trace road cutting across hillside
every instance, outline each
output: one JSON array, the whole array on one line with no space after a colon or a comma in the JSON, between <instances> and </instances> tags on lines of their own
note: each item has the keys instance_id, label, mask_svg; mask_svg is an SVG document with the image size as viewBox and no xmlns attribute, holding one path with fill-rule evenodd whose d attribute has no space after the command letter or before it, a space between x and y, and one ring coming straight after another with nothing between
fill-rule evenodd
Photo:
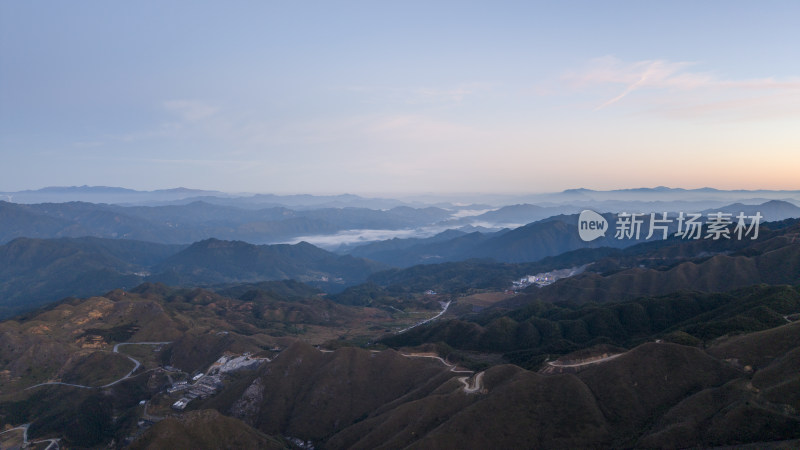
<instances>
[{"instance_id":1,"label":"road cutting across hillside","mask_svg":"<svg viewBox=\"0 0 800 450\"><path fill-rule=\"evenodd\" d=\"M605 362L620 356L625 353L620 353L614 354L601 358L597 359L593 359L577 363L569 364L560 363L559 361L551 361L547 362L548 365L554 367L579 367L589 365L597 364Z\"/></svg>"},{"instance_id":2,"label":"road cutting across hillside","mask_svg":"<svg viewBox=\"0 0 800 450\"><path fill-rule=\"evenodd\" d=\"M435 359L439 361L446 366L449 367L451 372L458 373L475 373L471 370L458 370L457 365L448 363L444 359L439 356L434 354L420 353L414 353L408 354L400 353L400 355L407 357L426 358L430 358Z\"/></svg>"},{"instance_id":3,"label":"road cutting across hillside","mask_svg":"<svg viewBox=\"0 0 800 450\"><path fill-rule=\"evenodd\" d=\"M46 385L61 385L75 387L85 389L100 389L110 387L131 377L134 372L141 366L142 363L128 355L122 354L134 363L134 368L131 370L124 376L119 379L107 384L100 386L90 386L60 382L47 382L34 385L24 389L27 390ZM114 346L112 352L115 353L119 353L119 347L123 345L163 345L170 344L171 340L166 342L133 342L119 343Z\"/></svg>"},{"instance_id":4,"label":"road cutting across hillside","mask_svg":"<svg viewBox=\"0 0 800 450\"><path fill-rule=\"evenodd\" d=\"M443 309L439 313L432 317L428 319L423 320L411 326L396 332L396 334L401 334L406 332L414 328L424 324L432 321L442 316L447 310L452 302L452 299L442 304Z\"/></svg>"},{"instance_id":5,"label":"road cutting across hillside","mask_svg":"<svg viewBox=\"0 0 800 450\"><path fill-rule=\"evenodd\" d=\"M482 371L477 374L473 377L472 384L469 383L469 377L459 377L458 380L464 385L463 389L465 393L469 394L478 393L483 391L483 382L482 378L486 371Z\"/></svg>"}]
</instances>

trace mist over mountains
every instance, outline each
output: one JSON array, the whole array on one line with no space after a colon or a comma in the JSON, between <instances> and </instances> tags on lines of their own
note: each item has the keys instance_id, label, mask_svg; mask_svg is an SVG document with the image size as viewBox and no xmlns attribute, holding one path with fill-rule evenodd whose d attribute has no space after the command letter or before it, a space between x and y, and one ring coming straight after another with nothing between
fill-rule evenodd
<instances>
[{"instance_id":1,"label":"mist over mountains","mask_svg":"<svg viewBox=\"0 0 800 450\"><path fill-rule=\"evenodd\" d=\"M94 2L0 1L0 445L0 449L174 450L265 449L313 450L660 449L800 449L800 73L798 57L800 2L506 2L248 2L227 7L210 2Z\"/></svg>"},{"instance_id":2,"label":"mist over mountains","mask_svg":"<svg viewBox=\"0 0 800 450\"><path fill-rule=\"evenodd\" d=\"M615 191L572 190L549 195L550 205L512 204L493 209L485 204L456 205L444 202L434 206L352 196L278 196L270 195L238 196L183 188L146 192L123 188L85 187L53 188L4 194L16 199L61 199L70 201L58 203L12 203L0 200L0 295L4 315L65 297L98 294L113 288L134 286L144 281L160 281L175 285L202 285L287 279L297 279L333 293L365 281L374 273L389 268L480 259L500 263L527 263L581 249L624 248L645 240L615 239L612 229L602 238L586 243L575 233L580 205L554 201L599 199L601 207L614 204L630 212L641 208L688 207L697 212L761 213L765 222L800 216L800 208L787 201L771 200L758 204L734 203L703 210L699 207L753 192L702 190L689 191L663 188ZM88 198L127 201L128 205L74 201ZM757 191L757 195L785 197L793 192ZM167 198L177 203L158 206L133 206L129 203L165 203ZM375 202L391 207L382 210L364 207ZM659 200L644 203L644 196L653 196ZM604 214L612 227L614 215ZM275 245L290 241L296 245ZM316 248L315 241L328 250ZM360 205L337 207L333 204Z\"/></svg>"},{"instance_id":3,"label":"mist over mountains","mask_svg":"<svg viewBox=\"0 0 800 450\"><path fill-rule=\"evenodd\" d=\"M9 192L0 192L3 200L18 203L55 203L75 201L129 205L157 205L164 202L182 204L206 200L210 203L239 203L233 206L256 205L263 207L283 206L297 209L333 207L362 207L376 209L388 209L396 206L445 205L483 204L497 207L506 205L535 204L545 207L568 203L581 204L618 201L657 204L669 202L686 202L690 201L726 203L745 200L747 204L758 203L773 199L800 202L800 191L794 190L779 191L769 190L722 190L710 188L690 189L664 187L623 189L604 191L581 188L550 193L515 195L481 194L457 195L412 195L402 196L398 199L382 198L369 198L351 194L329 195L313 195L237 194L195 189L179 188L144 191L116 187L96 186L72 186L68 187L47 187L36 190Z\"/></svg>"},{"instance_id":4,"label":"mist over mountains","mask_svg":"<svg viewBox=\"0 0 800 450\"><path fill-rule=\"evenodd\" d=\"M0 218L3 226L0 235L0 242L6 242L16 237L76 237L87 236L130 239L173 244L178 243L184 244L210 238L246 240L255 243L275 243L305 235L328 235L354 228L399 230L429 225L450 216L449 212L433 207L421 208L397 207L390 210L375 210L364 208L328 208L300 211L280 207L252 210L200 202L174 206L135 207L79 202L34 204L28 205L0 202Z\"/></svg>"},{"instance_id":5,"label":"mist over mountains","mask_svg":"<svg viewBox=\"0 0 800 450\"><path fill-rule=\"evenodd\" d=\"M73 188L46 188L41 190L1 194L10 199L40 200L36 202L0 202L0 244L17 237L35 237L42 238L87 236L130 239L171 244L187 244L209 238L247 241L255 244L294 243L302 240L334 250L341 246L343 251L368 242L392 238L421 238L432 237L446 230L489 232L516 228L555 216L576 214L586 208L599 212L698 212L717 211L734 212L760 210L766 222L797 216L800 209L785 198L800 203L800 194L794 191L748 191L686 190L662 188L618 191L597 191L583 190L530 196L529 200L540 198L542 203L490 204L440 202L433 204L395 200L371 199L351 195L337 196L284 196L264 195L236 196L209 192L180 189L145 192L114 188L77 187ZM180 198L180 203L158 206L158 199L166 195ZM141 200L139 207L123 201L130 196ZM87 202L93 199L116 200L108 203Z\"/></svg>"},{"instance_id":6,"label":"mist over mountains","mask_svg":"<svg viewBox=\"0 0 800 450\"><path fill-rule=\"evenodd\" d=\"M662 188L613 191L571 190L504 204L488 197L465 203L361 198L357 196L241 196L182 189L144 192L113 188L80 187L12 193L10 198L50 202L0 202L0 419L11 428L5 442L22 442L25 433L44 442L54 438L72 447L160 448L222 446L358 448L693 447L766 443L791 446L800 440L797 359L800 338L800 212L794 192L690 190ZM730 214L726 239L678 237L678 213L697 213L707 232L715 213ZM607 222L604 235L587 243L579 234L579 212L589 208ZM622 212L642 213L640 237L615 236ZM760 219L757 232L736 238L737 214ZM665 213L671 223L647 240L652 213ZM219 372L231 360L245 363L245 369Z\"/></svg>"}]
</instances>

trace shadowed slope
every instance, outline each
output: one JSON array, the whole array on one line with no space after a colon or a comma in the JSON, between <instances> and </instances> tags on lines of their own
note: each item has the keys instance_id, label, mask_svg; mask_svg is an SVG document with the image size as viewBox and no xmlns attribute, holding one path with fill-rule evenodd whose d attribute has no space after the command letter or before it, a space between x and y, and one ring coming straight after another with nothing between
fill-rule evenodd
<instances>
[{"instance_id":1,"label":"shadowed slope","mask_svg":"<svg viewBox=\"0 0 800 450\"><path fill-rule=\"evenodd\" d=\"M351 348L344 348L328 353L323 353L306 344L298 342L282 352L273 362L263 368L261 374L248 388L240 399L229 408L232 415L270 434L280 433L307 439L319 440L364 418L372 411L396 399L420 389L424 395L453 375L439 362L427 359L406 358L391 350L377 353Z\"/></svg>"},{"instance_id":2,"label":"shadowed slope","mask_svg":"<svg viewBox=\"0 0 800 450\"><path fill-rule=\"evenodd\" d=\"M283 443L252 428L239 420L222 415L214 410L198 410L174 417L170 417L158 423L139 438L129 447L133 449L162 449L166 450L181 449L194 449L198 450L207 449L282 449L286 447Z\"/></svg>"}]
</instances>

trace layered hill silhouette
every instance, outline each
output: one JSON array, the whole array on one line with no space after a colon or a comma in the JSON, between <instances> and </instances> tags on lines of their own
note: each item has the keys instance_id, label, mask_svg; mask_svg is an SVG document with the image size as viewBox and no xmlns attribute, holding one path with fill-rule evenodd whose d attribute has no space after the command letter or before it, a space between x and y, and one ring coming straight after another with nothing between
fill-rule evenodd
<instances>
[{"instance_id":1,"label":"layered hill silhouette","mask_svg":"<svg viewBox=\"0 0 800 450\"><path fill-rule=\"evenodd\" d=\"M117 288L131 288L145 281L160 281L175 285L192 286L294 279L308 282L326 290L339 291L350 285L365 281L368 275L384 267L380 264L349 256L336 255L306 243L291 245L254 245L235 241L205 240L189 246L160 244L118 239L80 238L40 239L19 238L0 247L0 317L7 317L65 297L96 295Z\"/></svg>"},{"instance_id":2,"label":"layered hill silhouette","mask_svg":"<svg viewBox=\"0 0 800 450\"><path fill-rule=\"evenodd\" d=\"M429 225L447 219L452 214L444 209L433 207L413 208L401 205L388 210L349 207L294 210L281 206L253 209L197 201L183 205L147 206L126 206L80 202L28 204L19 204L0 201L0 244L18 237L44 238L92 236L106 238L121 238L171 244L186 244L209 238L241 240L257 243L272 243L306 235L329 234L352 229L384 229L395 230Z\"/></svg>"},{"instance_id":3,"label":"layered hill silhouette","mask_svg":"<svg viewBox=\"0 0 800 450\"><path fill-rule=\"evenodd\" d=\"M95 295L112 289L135 286L141 283L149 273L151 267L181 250L183 246L158 244L136 241L89 238L33 239L19 238L0 247L0 317L6 317L65 297Z\"/></svg>"},{"instance_id":4,"label":"layered hill silhouette","mask_svg":"<svg viewBox=\"0 0 800 450\"><path fill-rule=\"evenodd\" d=\"M19 203L60 203L74 201L126 205L149 206L182 205L200 201L227 206L232 206L248 209L260 209L274 207L285 207L303 209L358 207L374 209L388 209L407 204L396 199L367 198L352 194L324 195L297 194L291 195L259 194L247 194L239 195L216 191L193 189L182 187L149 191L134 190L120 187L100 186L54 186L33 190L0 193L0 197Z\"/></svg>"},{"instance_id":5,"label":"layered hill silhouette","mask_svg":"<svg viewBox=\"0 0 800 450\"><path fill-rule=\"evenodd\" d=\"M18 314L0 323L0 424L28 425L31 438L59 436L66 447L95 448L131 441L134 448L280 448L292 446L335 448L682 448L749 445L800 445L800 220L762 223L759 239L653 239L648 242L613 239L613 232L588 244L578 238L576 215L551 216L564 204L510 206L469 219L510 223L530 217L542 219L512 230L471 232L449 230L429 238L397 239L349 248L346 255L332 253L307 243L256 245L240 240L337 232L358 227L400 229L443 225L454 209L414 208L389 202L382 210L345 207L365 201L348 196L223 198L214 192L158 192L162 206L129 206L70 203L22 205L0 201L0 316ZM213 395L197 397L181 413L170 407L182 394L168 389L205 372L224 354L257 359L259 363L220 379ZM796 215L798 207L783 201L746 205L762 192L694 191L714 198L719 211L781 217ZM660 188L610 192L583 189L554 194L549 198L629 206L655 194L665 209L677 191ZM519 277L566 268L581 268L550 285L503 293ZM113 189L73 188L92 195L138 198L139 192ZM475 306L461 294L494 296L490 305ZM30 195L63 195L57 190Z\"/></svg>"},{"instance_id":6,"label":"layered hill silhouette","mask_svg":"<svg viewBox=\"0 0 800 450\"><path fill-rule=\"evenodd\" d=\"M281 279L294 279L305 282L316 282L322 285L349 285L365 280L368 275L382 268L382 265L350 256L339 256L304 242L293 245L284 244L272 245L254 245L239 241L223 241L215 239L209 239L194 244L163 261L153 269L160 274L149 277L155 281L159 281L174 285L209 285L234 282L254 282Z\"/></svg>"},{"instance_id":7,"label":"layered hill silhouette","mask_svg":"<svg viewBox=\"0 0 800 450\"><path fill-rule=\"evenodd\" d=\"M776 200L771 200L758 205L749 204L735 203L711 210L705 210L704 213L713 213L719 211L733 214L734 216L741 212L747 215L751 216L757 213L764 217L766 221L779 221L790 218L796 218L800 217L800 207L786 201Z\"/></svg>"},{"instance_id":8,"label":"layered hill silhouette","mask_svg":"<svg viewBox=\"0 0 800 450\"><path fill-rule=\"evenodd\" d=\"M405 242L399 240L369 244L349 250L350 254L378 261L396 267L407 267L419 264L424 264L459 261L470 259L491 259L499 262L512 263L537 261L544 258L579 249L604 247L621 248L633 245L641 241L615 239L613 231L604 237L591 242L582 241L577 232L577 215L557 216L539 221L511 230L504 230L493 233L474 232L460 235L444 240L440 238ZM612 215L607 215L608 223L613 223Z\"/></svg>"},{"instance_id":9,"label":"layered hill silhouette","mask_svg":"<svg viewBox=\"0 0 800 450\"><path fill-rule=\"evenodd\" d=\"M89 238L33 239L21 238L0 247L0 316L7 316L63 297L99 294L111 289L134 286L144 281L159 281L174 285L210 285L226 283L247 283L281 279L297 279L333 293L365 281L396 291L421 291L433 289L454 293L480 288L506 289L511 281L525 275L593 263L585 273L529 293L535 297L551 301L567 298L575 302L623 300L645 295L657 295L679 290L721 291L758 283L792 283L797 273L798 228L794 219L763 224L758 241L743 239L657 240L620 249L608 247L583 248L540 259L535 263L493 263L488 259L436 264L378 273L386 266L349 255L336 255L306 243L291 245L260 245L211 239L188 246L157 244L130 240ZM424 245L429 250L438 244L448 248L484 249L483 254L500 251L510 260L527 260L529 253L546 254L581 245L574 229L559 217L493 235L446 233ZM524 304L526 296L507 301L509 307ZM611 243L617 245L620 241L612 238Z\"/></svg>"},{"instance_id":10,"label":"layered hill silhouette","mask_svg":"<svg viewBox=\"0 0 800 450\"><path fill-rule=\"evenodd\" d=\"M614 248L625 248L647 241L650 214L643 217L644 221L639 239L615 239L616 214L603 213L609 227L604 237L588 242L581 240L577 232L578 214L573 214L538 217L535 221L513 229L490 233L449 234L443 233L428 239L395 239L367 244L345 250L350 254L378 261L397 267L407 267L419 264L458 261L476 258L489 258L506 263L529 262L579 249L607 247ZM758 205L733 204L705 211L691 211L705 214L716 212L727 212L735 216L742 211L749 216L761 212L762 223L800 217L800 208L788 202L775 200ZM490 215L494 213L500 217L514 218L514 212L524 214L542 209L533 205L516 205L483 214ZM657 233L648 241L658 241L662 237ZM669 233L675 232L677 224L673 221ZM674 221L678 214L670 211L670 216ZM557 209L543 209L555 213Z\"/></svg>"}]
</instances>

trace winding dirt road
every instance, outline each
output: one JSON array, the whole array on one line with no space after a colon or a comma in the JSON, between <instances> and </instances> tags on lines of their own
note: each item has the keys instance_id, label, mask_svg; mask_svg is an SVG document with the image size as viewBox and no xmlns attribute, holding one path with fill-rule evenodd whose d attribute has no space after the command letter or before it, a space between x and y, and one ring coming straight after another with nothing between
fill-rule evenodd
<instances>
[{"instance_id":1,"label":"winding dirt road","mask_svg":"<svg viewBox=\"0 0 800 450\"><path fill-rule=\"evenodd\" d=\"M602 363L618 357L625 353L617 353L619 354L614 354L603 358L585 361L585 362L570 364L566 364L560 363L556 361L547 362L548 365L555 367L579 367L589 365Z\"/></svg>"},{"instance_id":2,"label":"winding dirt road","mask_svg":"<svg viewBox=\"0 0 800 450\"><path fill-rule=\"evenodd\" d=\"M450 368L450 371L456 373L469 373L471 374L475 372L471 370L457 370L457 365L448 363L442 358L436 355L424 354L420 353L416 354L412 353L413 354L407 354L399 353L403 356L407 357L426 358L438 359L441 363Z\"/></svg>"},{"instance_id":3,"label":"winding dirt road","mask_svg":"<svg viewBox=\"0 0 800 450\"><path fill-rule=\"evenodd\" d=\"M100 389L110 387L131 377L134 372L141 366L141 363L137 360L128 355L122 354L134 363L134 368L121 378L110 383L100 386L90 386L75 384L60 382L48 382L37 384L24 389L27 390L46 385L62 385L75 387L85 389ZM133 342L119 343L114 346L112 352L115 353L119 353L119 347L123 345L165 345L171 343L171 341L165 342Z\"/></svg>"},{"instance_id":4,"label":"winding dirt road","mask_svg":"<svg viewBox=\"0 0 800 450\"><path fill-rule=\"evenodd\" d=\"M469 377L459 377L458 380L464 385L463 389L465 393L469 394L480 393L483 389L483 381L482 379L485 372L483 371L477 374L473 377L472 384L469 383Z\"/></svg>"}]
</instances>

